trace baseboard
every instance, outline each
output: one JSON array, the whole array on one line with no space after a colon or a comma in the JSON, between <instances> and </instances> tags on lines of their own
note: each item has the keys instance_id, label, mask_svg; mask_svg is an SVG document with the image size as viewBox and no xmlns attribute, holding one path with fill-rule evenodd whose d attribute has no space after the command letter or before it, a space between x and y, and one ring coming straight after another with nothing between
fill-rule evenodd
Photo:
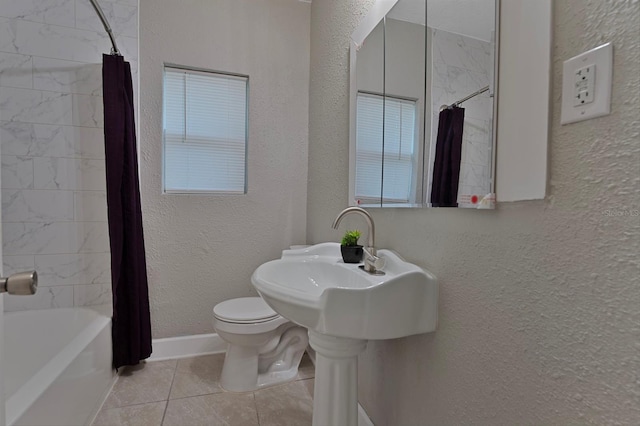
<instances>
[{"instance_id":1,"label":"baseboard","mask_svg":"<svg viewBox=\"0 0 640 426\"><path fill-rule=\"evenodd\" d=\"M215 333L205 334L175 337L170 338L154 339L152 342L153 351L150 358L146 361L159 361L164 360L190 357L204 355L222 353L226 352L226 343Z\"/></svg>"},{"instance_id":2,"label":"baseboard","mask_svg":"<svg viewBox=\"0 0 640 426\"><path fill-rule=\"evenodd\" d=\"M363 407L359 404L358 405L358 426L375 426L368 416Z\"/></svg>"}]
</instances>

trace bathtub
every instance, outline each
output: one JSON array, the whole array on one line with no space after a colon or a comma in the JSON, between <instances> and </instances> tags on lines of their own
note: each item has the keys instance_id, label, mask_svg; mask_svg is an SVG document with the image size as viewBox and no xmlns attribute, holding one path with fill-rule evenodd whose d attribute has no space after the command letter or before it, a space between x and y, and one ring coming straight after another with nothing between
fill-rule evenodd
<instances>
[{"instance_id":1,"label":"bathtub","mask_svg":"<svg viewBox=\"0 0 640 426\"><path fill-rule=\"evenodd\" d=\"M82 308L63 308L57 309L4 313L4 363L6 410L6 425L86 425L91 422L115 380L115 374L112 368L111 319L93 310Z\"/></svg>"}]
</instances>

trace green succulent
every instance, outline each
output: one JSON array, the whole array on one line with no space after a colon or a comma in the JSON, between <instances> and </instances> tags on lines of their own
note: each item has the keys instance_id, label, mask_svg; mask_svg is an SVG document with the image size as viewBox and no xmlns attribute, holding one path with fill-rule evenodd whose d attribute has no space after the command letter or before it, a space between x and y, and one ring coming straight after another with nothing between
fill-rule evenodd
<instances>
[{"instance_id":1,"label":"green succulent","mask_svg":"<svg viewBox=\"0 0 640 426\"><path fill-rule=\"evenodd\" d=\"M358 245L358 240L361 235L360 231L358 230L349 230L347 231L346 231L342 239L341 244L345 246L354 246Z\"/></svg>"}]
</instances>

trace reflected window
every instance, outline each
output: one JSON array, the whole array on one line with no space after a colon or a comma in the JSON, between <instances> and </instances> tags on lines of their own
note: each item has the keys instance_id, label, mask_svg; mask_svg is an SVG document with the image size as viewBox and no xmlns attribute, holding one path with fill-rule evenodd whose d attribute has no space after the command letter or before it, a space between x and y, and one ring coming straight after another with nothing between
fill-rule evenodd
<instances>
[{"instance_id":1,"label":"reflected window","mask_svg":"<svg viewBox=\"0 0 640 426\"><path fill-rule=\"evenodd\" d=\"M387 203L409 203L415 193L414 170L417 165L416 157L417 147L417 101L363 92L359 92L357 98L356 147L356 175L355 196L359 203L365 204L382 202ZM382 136L384 128L384 139Z\"/></svg>"}]
</instances>

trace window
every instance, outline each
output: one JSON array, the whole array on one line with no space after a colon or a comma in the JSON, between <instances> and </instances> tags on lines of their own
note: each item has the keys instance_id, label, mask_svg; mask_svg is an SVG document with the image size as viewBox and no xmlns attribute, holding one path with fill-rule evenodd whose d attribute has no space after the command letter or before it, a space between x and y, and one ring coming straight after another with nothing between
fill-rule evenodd
<instances>
[{"instance_id":1,"label":"window","mask_svg":"<svg viewBox=\"0 0 640 426\"><path fill-rule=\"evenodd\" d=\"M414 171L416 164L416 101L365 93L358 93L357 101L356 148L356 176L355 195L357 199L364 203L380 202L382 189L382 201L389 203L409 203L415 190ZM384 142L382 137L383 127L383 107L384 109ZM384 158L383 154L383 141L384 143ZM382 181L384 176L384 186Z\"/></svg>"},{"instance_id":2,"label":"window","mask_svg":"<svg viewBox=\"0 0 640 426\"><path fill-rule=\"evenodd\" d=\"M241 194L246 192L247 109L248 78L244 77L211 72L189 70L165 66L164 73L163 135L164 143L164 153L163 188L165 193L182 193L203 192Z\"/></svg>"}]
</instances>

